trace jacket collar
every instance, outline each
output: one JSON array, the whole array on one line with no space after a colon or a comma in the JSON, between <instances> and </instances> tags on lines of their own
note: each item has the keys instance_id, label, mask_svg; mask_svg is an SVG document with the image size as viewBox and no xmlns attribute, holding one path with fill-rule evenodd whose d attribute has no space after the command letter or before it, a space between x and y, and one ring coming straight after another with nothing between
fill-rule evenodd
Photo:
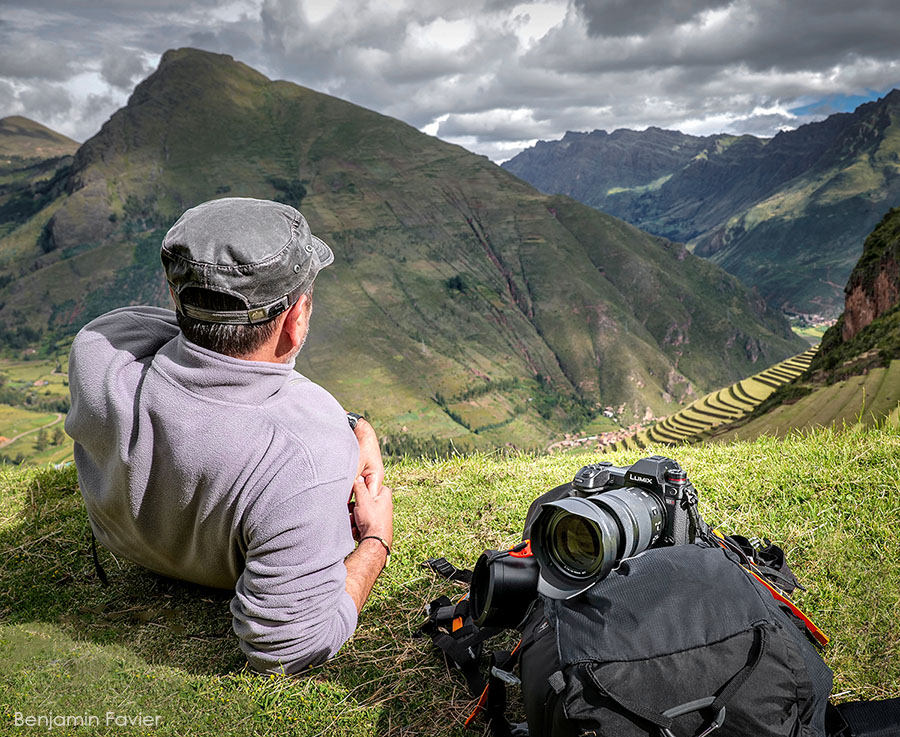
<instances>
[{"instance_id":1,"label":"jacket collar","mask_svg":"<svg viewBox=\"0 0 900 737\"><path fill-rule=\"evenodd\" d=\"M154 357L152 367L188 391L210 400L235 405L255 406L277 399L277 395L287 387L292 378L301 377L294 369L293 362L285 364L245 360L224 355L201 347L187 340L180 332L177 337L165 344Z\"/></svg>"}]
</instances>

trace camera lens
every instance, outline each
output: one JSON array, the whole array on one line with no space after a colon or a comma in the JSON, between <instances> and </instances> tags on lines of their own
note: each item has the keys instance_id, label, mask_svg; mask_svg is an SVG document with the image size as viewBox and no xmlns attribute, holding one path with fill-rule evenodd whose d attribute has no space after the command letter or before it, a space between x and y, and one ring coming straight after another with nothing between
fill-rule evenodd
<instances>
[{"instance_id":1,"label":"camera lens","mask_svg":"<svg viewBox=\"0 0 900 737\"><path fill-rule=\"evenodd\" d=\"M576 595L607 575L621 559L638 554L656 542L664 526L665 514L662 502L656 495L635 487L624 487L586 497L572 497L545 504L535 523L533 531L533 551L540 565L539 592L551 598L563 599Z\"/></svg>"},{"instance_id":2,"label":"camera lens","mask_svg":"<svg viewBox=\"0 0 900 737\"><path fill-rule=\"evenodd\" d=\"M602 534L597 527L585 518L568 514L563 514L558 517L553 531L554 547L561 563L567 568L573 571L587 571L596 565L597 560L602 557Z\"/></svg>"}]
</instances>

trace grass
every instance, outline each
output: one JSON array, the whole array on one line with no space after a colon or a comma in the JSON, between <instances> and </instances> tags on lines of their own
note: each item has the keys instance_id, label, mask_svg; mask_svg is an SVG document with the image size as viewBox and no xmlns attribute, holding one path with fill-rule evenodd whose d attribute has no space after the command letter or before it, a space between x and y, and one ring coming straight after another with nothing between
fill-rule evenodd
<instances>
[{"instance_id":1,"label":"grass","mask_svg":"<svg viewBox=\"0 0 900 737\"><path fill-rule=\"evenodd\" d=\"M806 340L813 345L818 344L821 340L829 325L817 325L815 326L805 326L801 327L797 326L792 327L793 332Z\"/></svg>"},{"instance_id":2,"label":"grass","mask_svg":"<svg viewBox=\"0 0 900 737\"><path fill-rule=\"evenodd\" d=\"M13 721L16 710L24 714L123 715L161 717L156 727L127 733L160 735L459 735L470 704L462 679L448 672L428 642L410 637L422 618L422 604L443 593L458 594L464 589L436 579L419 566L426 557L441 556L470 567L483 549L515 543L530 501L542 492L571 478L585 456L477 456L437 461L407 460L388 466L387 475L396 492L396 551L363 613L356 634L335 659L303 678L270 678L248 672L230 629L229 594L162 579L101 551L111 586L104 588L97 582L88 551L88 527L73 468L0 468L0 706L0 734L20 734ZM833 639L825 654L841 699L900 696L900 564L895 549L900 517L896 480L900 475L900 436L890 430L854 428L841 432L826 430L739 443L682 447L675 453L700 491L703 517L729 531L765 535L783 545L794 570L808 590L796 600ZM103 722L92 731L72 727L67 734L115 735L126 730ZM624 464L653 451L673 453L660 447L603 456Z\"/></svg>"}]
</instances>

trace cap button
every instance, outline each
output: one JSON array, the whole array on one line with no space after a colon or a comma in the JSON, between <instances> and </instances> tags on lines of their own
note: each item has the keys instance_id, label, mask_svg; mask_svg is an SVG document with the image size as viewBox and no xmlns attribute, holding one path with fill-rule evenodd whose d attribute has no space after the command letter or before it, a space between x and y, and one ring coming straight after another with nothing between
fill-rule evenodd
<instances>
[{"instance_id":1,"label":"cap button","mask_svg":"<svg viewBox=\"0 0 900 737\"><path fill-rule=\"evenodd\" d=\"M294 273L298 273L301 271L301 267L299 264L295 264L293 268Z\"/></svg>"}]
</instances>

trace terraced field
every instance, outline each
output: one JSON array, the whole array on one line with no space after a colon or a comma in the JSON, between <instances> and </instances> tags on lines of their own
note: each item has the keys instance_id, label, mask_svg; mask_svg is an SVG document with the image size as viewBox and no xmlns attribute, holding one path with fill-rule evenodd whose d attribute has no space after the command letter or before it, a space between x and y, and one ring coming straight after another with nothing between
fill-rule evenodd
<instances>
[{"instance_id":1,"label":"terraced field","mask_svg":"<svg viewBox=\"0 0 900 737\"><path fill-rule=\"evenodd\" d=\"M807 428L833 425L838 426L860 424L870 427L877 424L889 424L900 427L900 360L894 360L886 367L874 369L863 375L850 377L844 381L822 387L793 403L779 406L762 416L723 431L713 433L715 440L753 439L763 434L782 437L793 428Z\"/></svg>"},{"instance_id":2,"label":"terraced field","mask_svg":"<svg viewBox=\"0 0 900 737\"><path fill-rule=\"evenodd\" d=\"M745 418L780 386L800 375L809 365L819 346L815 346L806 351L726 388L710 393L653 426L611 446L608 450L640 449L650 444L677 444L694 442L708 437L718 429Z\"/></svg>"}]
</instances>

